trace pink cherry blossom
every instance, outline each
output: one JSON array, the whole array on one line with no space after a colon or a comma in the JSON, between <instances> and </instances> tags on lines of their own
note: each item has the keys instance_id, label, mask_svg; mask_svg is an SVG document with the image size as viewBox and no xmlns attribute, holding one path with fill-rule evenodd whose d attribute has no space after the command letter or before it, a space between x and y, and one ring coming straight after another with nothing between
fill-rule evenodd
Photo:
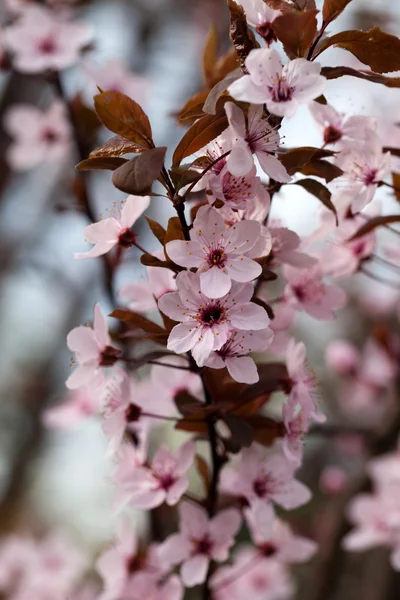
<instances>
[{"instance_id":1,"label":"pink cherry blossom","mask_svg":"<svg viewBox=\"0 0 400 600\"><path fill-rule=\"evenodd\" d=\"M95 91L97 86L106 91L114 91L123 93L132 98L141 105L145 103L148 96L149 88L149 80L145 77L132 73L122 59L112 58L98 65L88 62L84 65L87 76L94 84L93 88Z\"/></svg>"},{"instance_id":2,"label":"pink cherry blossom","mask_svg":"<svg viewBox=\"0 0 400 600\"><path fill-rule=\"evenodd\" d=\"M376 124L374 118L357 115L346 116L340 113L329 104L324 105L316 102L311 102L309 108L316 122L323 128L324 142L325 145L338 143L343 141L356 140L364 142L366 137L366 131L376 129Z\"/></svg>"},{"instance_id":3,"label":"pink cherry blossom","mask_svg":"<svg viewBox=\"0 0 400 600\"><path fill-rule=\"evenodd\" d=\"M161 573L159 562L157 559L157 551L155 545L150 546L146 553L140 548L140 544L137 535L130 522L125 518L121 518L117 524L116 539L113 545L108 549L103 552L97 561L96 568L104 583L104 589L98 600L118 600L122 597L128 596L129 588L134 588L137 581L138 576L143 573Z\"/></svg>"},{"instance_id":4,"label":"pink cherry blossom","mask_svg":"<svg viewBox=\"0 0 400 600\"><path fill-rule=\"evenodd\" d=\"M304 417L320 422L325 421L325 416L316 411L317 397L317 389L315 376L307 366L306 361L306 350L305 346L302 342L296 343L293 338L289 343L287 349L286 361L289 380L289 398L288 403L293 411L291 418L295 415L296 408L302 408L305 412Z\"/></svg>"},{"instance_id":5,"label":"pink cherry blossom","mask_svg":"<svg viewBox=\"0 0 400 600\"><path fill-rule=\"evenodd\" d=\"M360 363L360 355L356 347L351 343L346 340L337 339L331 342L327 347L325 353L325 360L328 367L338 374L343 375L347 375L356 374Z\"/></svg>"},{"instance_id":6,"label":"pink cherry blossom","mask_svg":"<svg viewBox=\"0 0 400 600\"><path fill-rule=\"evenodd\" d=\"M262 556L268 557L283 563L300 563L308 561L313 557L317 550L317 544L309 539L295 535L288 524L275 516L275 512L271 505L265 504L258 504L255 506L245 509L245 516L250 532L253 541Z\"/></svg>"},{"instance_id":7,"label":"pink cherry blossom","mask_svg":"<svg viewBox=\"0 0 400 600\"><path fill-rule=\"evenodd\" d=\"M208 171L202 177L193 189L193 191L199 191L209 187L209 180L216 176L220 175L221 172L226 170L227 157L226 154L229 153L232 147L232 136L228 127L225 131L199 151L195 155L199 164L194 164L192 168L202 171L208 167Z\"/></svg>"},{"instance_id":8,"label":"pink cherry blossom","mask_svg":"<svg viewBox=\"0 0 400 600\"><path fill-rule=\"evenodd\" d=\"M191 350L194 358L199 366L203 366L213 350L219 350L228 340L232 328L257 331L268 327L269 320L265 309L249 301L253 294L253 287L250 283L240 284L234 282L230 292L219 299L210 299L200 291L200 276L189 271L179 273L177 277L178 292L165 294L159 301L160 310L175 321L181 321L171 331L168 341L168 349L179 353L183 353Z\"/></svg>"},{"instance_id":9,"label":"pink cherry blossom","mask_svg":"<svg viewBox=\"0 0 400 600\"><path fill-rule=\"evenodd\" d=\"M344 469L337 465L327 465L323 470L320 477L319 482L319 486L322 492L326 494L333 495L337 495L342 493L346 491L348 487L349 479L348 475Z\"/></svg>"},{"instance_id":10,"label":"pink cherry blossom","mask_svg":"<svg viewBox=\"0 0 400 600\"><path fill-rule=\"evenodd\" d=\"M54 70L59 71L71 66L79 60L81 50L91 41L92 35L91 29L87 24L75 21L71 23L48 9L36 5L25 9L17 21L5 28L5 44L13 54L13 66L19 71L29 73L38 73L48 70Z\"/></svg>"},{"instance_id":11,"label":"pink cherry blossom","mask_svg":"<svg viewBox=\"0 0 400 600\"><path fill-rule=\"evenodd\" d=\"M274 20L281 15L281 11L272 9L262 0L240 0L238 3L244 8L246 15L247 22L252 26L256 28L257 33L263 38L268 45L277 40L276 37L271 26Z\"/></svg>"},{"instance_id":12,"label":"pink cherry blossom","mask_svg":"<svg viewBox=\"0 0 400 600\"><path fill-rule=\"evenodd\" d=\"M43 414L42 420L45 426L51 428L72 428L79 424L82 420L99 414L100 410L100 405L98 397L89 389L81 388L68 394L67 398L60 404L46 409Z\"/></svg>"},{"instance_id":13,"label":"pink cherry blossom","mask_svg":"<svg viewBox=\"0 0 400 600\"><path fill-rule=\"evenodd\" d=\"M71 147L71 134L69 121L67 117L64 104L55 99L45 111L41 110L31 105L17 104L8 109L4 117L4 127L13 140L7 151L7 159L11 167L17 171L21 171L32 168L42 163L61 163L68 157Z\"/></svg>"},{"instance_id":14,"label":"pink cherry blossom","mask_svg":"<svg viewBox=\"0 0 400 600\"><path fill-rule=\"evenodd\" d=\"M400 571L400 522L399 499L400 495L397 491L397 494L361 494L355 497L351 502L349 506L348 513L349 520L355 525L355 529L345 536L342 543L344 548L349 551L365 551L377 546L383 546L392 549L391 562L394 569Z\"/></svg>"},{"instance_id":15,"label":"pink cherry blossom","mask_svg":"<svg viewBox=\"0 0 400 600\"><path fill-rule=\"evenodd\" d=\"M248 73L231 84L228 89L229 94L236 100L259 104L266 104L268 111L275 115L283 117L290 117L295 113L299 104L307 103L321 95L326 88L326 78L320 75L321 65L315 62L310 62L302 58L293 59L283 67L279 55L275 50L267 49L255 49L250 52L245 62Z\"/></svg>"},{"instance_id":16,"label":"pink cherry blossom","mask_svg":"<svg viewBox=\"0 0 400 600\"><path fill-rule=\"evenodd\" d=\"M375 487L379 493L383 493L390 492L391 489L400 492L400 446L398 441L397 447L393 452L380 456L369 461L367 469L369 475L373 481Z\"/></svg>"},{"instance_id":17,"label":"pink cherry blossom","mask_svg":"<svg viewBox=\"0 0 400 600\"><path fill-rule=\"evenodd\" d=\"M278 224L272 222L269 227L269 231L272 237L272 253L271 257L274 265L275 262L290 265L297 268L307 268L313 266L317 262L315 258L299 250L301 243L301 238L294 231L287 228L278 226Z\"/></svg>"},{"instance_id":18,"label":"pink cherry blossom","mask_svg":"<svg viewBox=\"0 0 400 600\"><path fill-rule=\"evenodd\" d=\"M180 532L169 537L162 545L160 549L160 554L173 565L183 563L181 569L181 579L186 587L191 587L205 581L210 560L221 562L227 560L229 550L234 542L234 538L241 525L241 516L239 511L233 508L222 510L209 520L205 510L199 506L183 501L179 506L180 526Z\"/></svg>"},{"instance_id":19,"label":"pink cherry blossom","mask_svg":"<svg viewBox=\"0 0 400 600\"><path fill-rule=\"evenodd\" d=\"M272 128L264 114L263 106L251 105L248 110L247 125L243 111L238 106L231 102L225 103L225 109L232 132L233 142L232 149L227 161L227 168L234 176L244 176L254 167L253 153L257 158L263 171L270 177L279 182L289 182L291 178L282 164L274 155L279 148L280 138L278 131Z\"/></svg>"},{"instance_id":20,"label":"pink cherry blossom","mask_svg":"<svg viewBox=\"0 0 400 600\"><path fill-rule=\"evenodd\" d=\"M239 550L235 556L233 566L224 566L218 569L212 577L211 584L214 600L288 600L293 597L294 589L286 565L267 557L263 558L255 548L248 546Z\"/></svg>"},{"instance_id":21,"label":"pink cherry blossom","mask_svg":"<svg viewBox=\"0 0 400 600\"><path fill-rule=\"evenodd\" d=\"M324 276L321 266L317 264L316 266L306 269L297 269L291 266L286 265L284 268L284 276L287 282L284 292L287 302L297 310L303 310L311 316L317 319L330 320L334 318L334 311L343 307L346 302L346 295L344 291L336 286L324 283Z\"/></svg>"},{"instance_id":22,"label":"pink cherry blossom","mask_svg":"<svg viewBox=\"0 0 400 600\"><path fill-rule=\"evenodd\" d=\"M68 347L75 355L75 359L78 365L74 371L68 378L66 382L66 387L72 390L88 385L98 386L104 381L103 367L110 366L114 364L119 353L120 352L111 346L111 339L109 335L105 318L98 303L94 308L94 321L93 328L89 327L81 326L75 328L67 335L67 343Z\"/></svg>"},{"instance_id":23,"label":"pink cherry blossom","mask_svg":"<svg viewBox=\"0 0 400 600\"><path fill-rule=\"evenodd\" d=\"M337 164L345 173L334 181L336 190L332 196L332 201L339 209L343 206L351 206L353 213L359 212L372 201L379 184L383 180L390 174L390 152L383 153L382 143L378 135L372 130L367 130L364 143L349 142L345 144L336 159Z\"/></svg>"},{"instance_id":24,"label":"pink cherry blossom","mask_svg":"<svg viewBox=\"0 0 400 600\"><path fill-rule=\"evenodd\" d=\"M302 406L294 405L289 402L284 404L282 408L283 420L285 427L285 436L283 440L283 451L287 459L295 464L295 465L300 466L303 458L303 440L309 428L311 415L309 411Z\"/></svg>"},{"instance_id":25,"label":"pink cherry blossom","mask_svg":"<svg viewBox=\"0 0 400 600\"><path fill-rule=\"evenodd\" d=\"M201 400L203 399L203 386L199 375L187 370L173 368L157 365L152 365L150 373L150 379L156 406L149 405L148 412L155 412L158 407L159 413L168 416L179 416L174 400L176 395L180 392L187 392L191 395ZM189 364L180 357L171 355L161 359L159 361L168 364L183 367ZM148 404L149 399L145 400Z\"/></svg>"},{"instance_id":26,"label":"pink cherry blossom","mask_svg":"<svg viewBox=\"0 0 400 600\"><path fill-rule=\"evenodd\" d=\"M245 448L241 454L241 460L236 471L226 468L222 471L221 486L223 490L236 497L243 498L251 505L272 502L288 510L293 509L306 503L310 500L311 494L309 489L294 478L295 466L280 453L276 451L272 451L264 457L261 447L255 443L249 448Z\"/></svg>"},{"instance_id":27,"label":"pink cherry blossom","mask_svg":"<svg viewBox=\"0 0 400 600\"><path fill-rule=\"evenodd\" d=\"M146 267L147 277L147 281L137 281L126 284L120 288L118 296L129 301L127 305L130 310L142 313L155 310L157 309L157 300L164 294L168 292L176 291L176 287L175 274L168 269L157 267Z\"/></svg>"},{"instance_id":28,"label":"pink cherry blossom","mask_svg":"<svg viewBox=\"0 0 400 600\"><path fill-rule=\"evenodd\" d=\"M127 592L127 597L131 600L141 600L145 598L147 600L183 600L184 590L182 583L179 577L175 575L161 577L156 574L148 572L139 572L131 582Z\"/></svg>"},{"instance_id":29,"label":"pink cherry blossom","mask_svg":"<svg viewBox=\"0 0 400 600\"><path fill-rule=\"evenodd\" d=\"M279 356L285 357L287 352L287 347L292 337L289 331L289 329L293 323L296 315L295 310L284 302L281 302L274 304L274 318L271 322L270 327L274 333L274 337L271 344L270 351ZM268 302L268 296L261 294L261 298Z\"/></svg>"},{"instance_id":30,"label":"pink cherry blossom","mask_svg":"<svg viewBox=\"0 0 400 600\"><path fill-rule=\"evenodd\" d=\"M246 175L237 177L231 174L226 165L219 174L213 173L209 176L208 181L207 197L209 202L212 203L216 200L220 200L234 209L246 209L248 203L259 193L261 184L260 179L257 174L255 165Z\"/></svg>"},{"instance_id":31,"label":"pink cherry blossom","mask_svg":"<svg viewBox=\"0 0 400 600\"><path fill-rule=\"evenodd\" d=\"M228 340L220 350L212 352L205 364L209 367L217 369L226 367L232 378L238 382L252 384L257 382L259 378L256 365L254 361L248 354L252 352L258 352L266 349L269 345L273 337L273 332L269 329L258 331L243 331L233 330Z\"/></svg>"},{"instance_id":32,"label":"pink cherry blossom","mask_svg":"<svg viewBox=\"0 0 400 600\"><path fill-rule=\"evenodd\" d=\"M90 225L85 227L84 231L86 240L94 245L92 249L84 253L75 253L73 258L82 259L97 257L105 254L111 250L114 246L118 245L122 248L128 248L134 244L136 239L136 234L131 231L131 228L138 219L148 207L150 203L150 197L132 196L131 194L124 202L120 211L116 212L115 216L108 217Z\"/></svg>"},{"instance_id":33,"label":"pink cherry blossom","mask_svg":"<svg viewBox=\"0 0 400 600\"><path fill-rule=\"evenodd\" d=\"M258 277L262 271L261 266L250 258L254 246L261 233L261 225L256 221L243 221L232 226L227 230L222 216L214 209L208 205L201 207L198 211L190 233L191 241L174 240L166 244L166 253L175 263L188 268L198 268L200 275L200 286L201 292L210 298L220 298L230 292L232 281L243 282L248 282Z\"/></svg>"},{"instance_id":34,"label":"pink cherry blossom","mask_svg":"<svg viewBox=\"0 0 400 600\"><path fill-rule=\"evenodd\" d=\"M126 472L124 477L117 477L117 482L122 494L130 505L138 509L150 509L165 503L171 506L177 503L188 488L189 484L187 473L193 462L195 451L195 442L189 441L180 446L174 454L170 452L166 446L160 446L154 457L149 465L137 466Z\"/></svg>"}]
</instances>

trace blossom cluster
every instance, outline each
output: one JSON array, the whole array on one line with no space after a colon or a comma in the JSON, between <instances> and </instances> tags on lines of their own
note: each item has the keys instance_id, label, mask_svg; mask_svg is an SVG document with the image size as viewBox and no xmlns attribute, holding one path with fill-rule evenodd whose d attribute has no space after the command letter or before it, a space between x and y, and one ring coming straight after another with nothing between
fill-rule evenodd
<instances>
[{"instance_id":1,"label":"blossom cluster","mask_svg":"<svg viewBox=\"0 0 400 600\"><path fill-rule=\"evenodd\" d=\"M232 19L240 19L254 42L244 58L232 32L241 70L221 87L222 76L210 94L174 152L172 168L165 167L165 148L156 148L149 120L142 109L145 81L129 75L120 63L98 70L85 59L92 33L88 26L48 7L10 5L15 17L5 29L4 44L14 69L23 73L57 73L55 87L60 93L60 71L78 62L100 89L94 100L97 117L116 136L80 160L77 171L103 168L113 170L112 182L128 196L105 217L86 225L83 234L90 249L76 248L75 260L101 259L109 277L107 289L114 303L113 326L96 302L92 324L73 328L66 337L73 369L65 382L69 392L64 404L46 410L43 421L50 427L72 427L85 418L97 418L108 443L107 457L111 459L118 525L113 545L102 552L95 565L103 588L87 594L91 600L182 600L187 589L201 584L212 600L290 599L295 588L289 565L309 561L318 550L315 541L296 534L283 515L310 502L313 493L298 477L307 433L325 423L316 376L308 362L306 345L292 330L299 317L319 328L320 322L333 321L349 300L341 280L365 272L379 249L376 227L386 223L378 192L392 172L392 154L377 121L368 116L340 114L324 97L329 80L314 52L326 26L314 35L306 52L289 52L285 61L272 45L281 40L277 22L288 13L270 8L265 0L242 0L240 4L229 2ZM12 140L6 158L17 172L46 162L61 163L69 159L78 135L73 103L59 96L45 109L16 105L7 112L4 125ZM398 376L399 339L395 334L385 348L372 337L361 352L348 341L337 339L326 349L326 364L343 378L341 396L344 411L363 412ZM393 548L392 565L400 570L398 454L370 462L370 472L376 486L374 493L354 499L349 514L357 529L345 538L345 548L356 550L380 544ZM45 586L44 598L73 593L84 567L67 552L53 569L43 558L51 542L43 541L38 551L33 541L23 542L10 538L0 550L0 590L8 592L12 600L24 599L19 586L34 596L38 584ZM301 186L322 202L309 234L302 236L275 217L273 207L283 186ZM292 118L305 104L322 136L320 147L283 148L280 132L282 120ZM130 508L148 512L165 505L172 508L174 530L161 541L141 539L128 517ZM145 217L161 248L144 250L138 223L156 196L166 196L176 213L164 225ZM130 253L140 254L147 278L125 282L114 295L114 275ZM172 424L186 436L178 447L163 438L161 427ZM202 498L192 480L195 470L202 476L206 494ZM398 247L388 246L383 261L399 262ZM269 411L269 399L280 397L279 416ZM204 109L219 84L215 112ZM153 191L156 180L164 187L163 194ZM204 441L209 443L210 453L203 456ZM55 577L60 588L52 592ZM93 222L93 209L86 212Z\"/></svg>"}]
</instances>

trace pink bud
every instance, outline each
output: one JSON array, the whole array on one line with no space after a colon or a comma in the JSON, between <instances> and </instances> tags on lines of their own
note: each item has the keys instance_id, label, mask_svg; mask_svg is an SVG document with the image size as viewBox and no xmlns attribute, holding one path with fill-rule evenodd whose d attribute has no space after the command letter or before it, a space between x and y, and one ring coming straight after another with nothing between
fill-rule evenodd
<instances>
[{"instance_id":1,"label":"pink bud","mask_svg":"<svg viewBox=\"0 0 400 600\"><path fill-rule=\"evenodd\" d=\"M358 368L359 360L359 355L358 351L354 345L344 340L334 340L327 348L325 354L325 361L329 368L337 374L344 375L354 374Z\"/></svg>"},{"instance_id":2,"label":"pink bud","mask_svg":"<svg viewBox=\"0 0 400 600\"><path fill-rule=\"evenodd\" d=\"M321 474L319 484L321 491L326 494L333 495L337 495L343 492L347 489L348 481L348 477L345 471L341 467L334 465L330 465L325 467Z\"/></svg>"}]
</instances>

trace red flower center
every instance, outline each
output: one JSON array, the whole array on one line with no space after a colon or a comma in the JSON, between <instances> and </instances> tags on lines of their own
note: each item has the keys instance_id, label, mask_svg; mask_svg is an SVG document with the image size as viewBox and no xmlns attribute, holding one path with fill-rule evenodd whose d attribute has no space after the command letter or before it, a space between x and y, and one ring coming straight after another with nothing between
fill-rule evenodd
<instances>
[{"instance_id":1,"label":"red flower center","mask_svg":"<svg viewBox=\"0 0 400 600\"><path fill-rule=\"evenodd\" d=\"M130 229L126 229L126 230L122 232L119 236L118 243L122 248L129 248L135 243L136 239L136 234Z\"/></svg>"},{"instance_id":2,"label":"red flower center","mask_svg":"<svg viewBox=\"0 0 400 600\"><path fill-rule=\"evenodd\" d=\"M290 101L293 96L294 88L288 85L287 81L285 79L279 78L273 87L269 88L273 102L283 102Z\"/></svg>"},{"instance_id":3,"label":"red flower center","mask_svg":"<svg viewBox=\"0 0 400 600\"><path fill-rule=\"evenodd\" d=\"M56 40L52 37L41 39L38 45L38 50L44 54L52 54L56 51L57 47Z\"/></svg>"},{"instance_id":4,"label":"red flower center","mask_svg":"<svg viewBox=\"0 0 400 600\"><path fill-rule=\"evenodd\" d=\"M260 477L253 482L253 490L256 495L261 498L262 498L266 497L268 490L268 482L267 478L263 477L264 478Z\"/></svg>"},{"instance_id":5,"label":"red flower center","mask_svg":"<svg viewBox=\"0 0 400 600\"><path fill-rule=\"evenodd\" d=\"M324 133L324 143L327 144L334 143L338 141L342 138L342 132L338 129L333 126L329 125L331 126L326 127Z\"/></svg>"},{"instance_id":6,"label":"red flower center","mask_svg":"<svg viewBox=\"0 0 400 600\"><path fill-rule=\"evenodd\" d=\"M222 306L217 301L215 304L211 304L205 307L200 313L200 321L204 324L210 326L221 322L225 316L225 312Z\"/></svg>"},{"instance_id":7,"label":"red flower center","mask_svg":"<svg viewBox=\"0 0 400 600\"><path fill-rule=\"evenodd\" d=\"M195 540L195 545L196 553L201 554L209 555L211 551L212 547L212 542L208 535L205 536L205 537L199 540Z\"/></svg>"},{"instance_id":8,"label":"red flower center","mask_svg":"<svg viewBox=\"0 0 400 600\"><path fill-rule=\"evenodd\" d=\"M117 362L119 354L120 354L120 350L116 349L111 346L106 346L101 353L99 364L104 367L112 366Z\"/></svg>"}]
</instances>

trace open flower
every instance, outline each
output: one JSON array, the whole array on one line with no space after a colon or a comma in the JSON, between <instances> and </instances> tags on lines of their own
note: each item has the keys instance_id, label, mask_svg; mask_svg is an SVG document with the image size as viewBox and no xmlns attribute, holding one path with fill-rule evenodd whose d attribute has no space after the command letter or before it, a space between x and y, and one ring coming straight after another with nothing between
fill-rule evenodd
<instances>
[{"instance_id":1,"label":"open flower","mask_svg":"<svg viewBox=\"0 0 400 600\"><path fill-rule=\"evenodd\" d=\"M257 278L262 272L261 266L250 258L251 252L261 234L261 225L256 221L243 221L231 226L227 231L223 217L216 210L209 206L204 206L199 209L190 234L191 241L173 240L166 245L166 252L175 263L188 268L198 268L200 273L200 291L210 298L220 298L228 293L231 288L232 281L247 282Z\"/></svg>"},{"instance_id":2,"label":"open flower","mask_svg":"<svg viewBox=\"0 0 400 600\"><path fill-rule=\"evenodd\" d=\"M257 175L256 168L254 164L253 167L246 175L240 176L234 176L228 169L226 165L219 174L214 173L210 175L208 182L207 197L209 202L212 203L216 200L220 200L234 209L246 209L248 203L259 193L261 186L260 179Z\"/></svg>"},{"instance_id":3,"label":"open flower","mask_svg":"<svg viewBox=\"0 0 400 600\"><path fill-rule=\"evenodd\" d=\"M303 342L296 343L294 339L291 339L287 346L286 361L289 380L289 386L290 390L288 403L292 410L292 419L295 413L296 409L300 408L305 411L305 416L309 419L313 419L314 421L321 422L325 420L324 415L318 413L316 408L317 400L317 386L315 377L311 370L307 367L306 360L306 349ZM288 412L285 418L289 418Z\"/></svg>"},{"instance_id":4,"label":"open flower","mask_svg":"<svg viewBox=\"0 0 400 600\"><path fill-rule=\"evenodd\" d=\"M18 172L34 167L43 162L60 163L67 158L71 147L71 136L70 125L66 115L65 107L62 102L54 100L46 111L27 104L16 104L8 109L4 118L4 127L13 139L11 144L7 151L7 159L11 167Z\"/></svg>"},{"instance_id":5,"label":"open flower","mask_svg":"<svg viewBox=\"0 0 400 600\"><path fill-rule=\"evenodd\" d=\"M310 490L294 478L295 465L287 460L284 456L276 451L271 451L265 458L262 453L262 448L257 444L253 443L251 447L242 450L240 462L236 470L226 469L222 470L221 485L222 489L232 495L243 499L251 506L261 503L274 503L288 510L294 509L308 502L311 497Z\"/></svg>"},{"instance_id":6,"label":"open flower","mask_svg":"<svg viewBox=\"0 0 400 600\"><path fill-rule=\"evenodd\" d=\"M92 33L87 24L80 22L70 22L60 17L52 11L36 5L24 9L21 17L14 23L5 29L5 44L13 53L13 66L19 71L29 73L38 73L48 70L58 71L68 68L78 61L82 48L91 41Z\"/></svg>"},{"instance_id":7,"label":"open flower","mask_svg":"<svg viewBox=\"0 0 400 600\"><path fill-rule=\"evenodd\" d=\"M173 565L183 563L181 569L181 577L185 586L191 587L205 581L210 560L225 561L228 557L229 548L233 545L235 536L241 526L241 516L239 511L232 508L223 510L209 520L206 511L202 508L184 501L179 506L180 524L180 533L171 536L160 546L160 554Z\"/></svg>"},{"instance_id":8,"label":"open flower","mask_svg":"<svg viewBox=\"0 0 400 600\"><path fill-rule=\"evenodd\" d=\"M118 295L123 299L129 300L127 304L130 310L143 313L157 309L157 300L164 294L168 292L176 291L175 273L167 269L159 267L146 267L147 277L147 281L136 281L126 284L120 288ZM152 254L157 256L157 252ZM161 258L161 252L159 258Z\"/></svg>"},{"instance_id":9,"label":"open flower","mask_svg":"<svg viewBox=\"0 0 400 600\"><path fill-rule=\"evenodd\" d=\"M322 94L326 85L326 78L320 75L321 67L319 63L311 62L301 58L294 59L283 67L279 55L275 50L267 49L256 49L251 51L246 59L245 64L249 74L243 76L231 84L228 89L229 94L236 100L259 104L266 104L267 108L272 114L283 117L290 117L296 112L298 105L309 102Z\"/></svg>"},{"instance_id":10,"label":"open flower","mask_svg":"<svg viewBox=\"0 0 400 600\"><path fill-rule=\"evenodd\" d=\"M117 211L115 216L110 217L101 220L86 227L84 231L85 237L87 241L94 244L93 248L87 252L83 253L75 253L73 258L81 259L97 257L105 254L117 245L123 248L128 248L133 245L136 239L136 234L130 230L137 220L148 207L150 202L150 196L143 197L130 195L125 201L120 211Z\"/></svg>"},{"instance_id":11,"label":"open flower","mask_svg":"<svg viewBox=\"0 0 400 600\"><path fill-rule=\"evenodd\" d=\"M264 106L251 105L248 110L247 127L243 111L238 106L231 102L226 102L225 109L233 135L233 142L232 149L227 161L227 167L234 176L243 176L252 169L254 163L253 154L255 154L264 172L270 177L279 182L287 182L291 179L282 163L273 155L279 149L280 134L270 126L264 112Z\"/></svg>"},{"instance_id":12,"label":"open flower","mask_svg":"<svg viewBox=\"0 0 400 600\"><path fill-rule=\"evenodd\" d=\"M253 286L249 283L241 284L233 283L231 291L221 298L217 299L211 299L203 294L200 289L200 275L189 272L180 272L177 277L178 292L165 294L159 301L159 309L175 321L181 321L170 332L167 348L180 354L191 350L194 358L199 366L203 366L213 350L219 350L227 342L232 328L257 331L268 327L269 319L265 310L261 307L249 301L253 294Z\"/></svg>"},{"instance_id":13,"label":"open flower","mask_svg":"<svg viewBox=\"0 0 400 600\"><path fill-rule=\"evenodd\" d=\"M141 465L135 466L129 470L128 468L119 471L120 476L117 475L117 481L123 497L127 503L138 509L150 509L160 505L165 502L171 506L177 503L188 488L189 484L187 473L193 463L195 451L195 445L193 441L185 442L173 455L164 445L159 448L149 466Z\"/></svg>"},{"instance_id":14,"label":"open flower","mask_svg":"<svg viewBox=\"0 0 400 600\"><path fill-rule=\"evenodd\" d=\"M273 332L269 329L259 331L243 331L233 330L228 340L220 350L212 352L210 356L206 362L206 366L217 369L226 367L232 378L238 382L252 384L257 382L259 378L255 361L247 354L267 349L273 337Z\"/></svg>"},{"instance_id":15,"label":"open flower","mask_svg":"<svg viewBox=\"0 0 400 600\"><path fill-rule=\"evenodd\" d=\"M98 386L103 382L104 378L103 371L103 367L112 366L116 362L119 351L111 346L111 339L109 335L105 318L98 303L94 308L94 321L93 328L89 327L81 326L75 328L68 334L67 339L68 348L75 353L75 359L78 365L74 371L68 378L66 382L67 389L77 389L86 385Z\"/></svg>"},{"instance_id":16,"label":"open flower","mask_svg":"<svg viewBox=\"0 0 400 600\"><path fill-rule=\"evenodd\" d=\"M316 121L323 129L324 142L326 145L351 140L365 141L368 130L375 130L375 122L373 118L360 115L345 116L337 111L329 104L324 105L317 102L311 102L309 108L311 113Z\"/></svg>"},{"instance_id":17,"label":"open flower","mask_svg":"<svg viewBox=\"0 0 400 600\"><path fill-rule=\"evenodd\" d=\"M282 14L281 11L272 9L262 0L239 0L238 3L243 6L244 10L245 10L247 22L252 26L256 28L257 33L263 38L267 45L269 45L276 40L276 37L272 27L272 24L275 19Z\"/></svg>"}]
</instances>

